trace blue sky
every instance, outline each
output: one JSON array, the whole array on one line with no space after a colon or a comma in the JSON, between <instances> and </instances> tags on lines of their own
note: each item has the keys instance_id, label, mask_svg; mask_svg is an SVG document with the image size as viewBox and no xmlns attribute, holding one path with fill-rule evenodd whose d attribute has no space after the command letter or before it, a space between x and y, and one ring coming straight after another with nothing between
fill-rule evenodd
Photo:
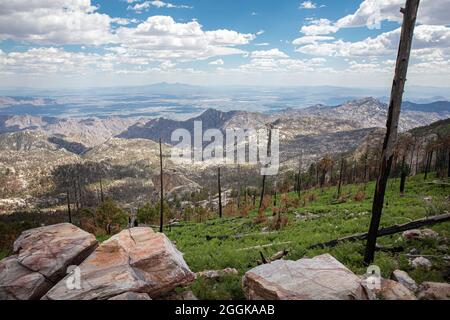
<instances>
[{"instance_id":1,"label":"blue sky","mask_svg":"<svg viewBox=\"0 0 450 320\"><path fill-rule=\"evenodd\" d=\"M400 6L404 5L405 0L328 0L306 1L283 0L279 1L259 0L173 0L161 1L131 0L43 0L37 1L13 0L0 3L0 86L63 87L103 86L148 84L162 81L209 85L333 85L367 87L386 87L392 81L401 21ZM411 63L410 84L447 87L450 79L450 0L422 0Z\"/></svg>"}]
</instances>

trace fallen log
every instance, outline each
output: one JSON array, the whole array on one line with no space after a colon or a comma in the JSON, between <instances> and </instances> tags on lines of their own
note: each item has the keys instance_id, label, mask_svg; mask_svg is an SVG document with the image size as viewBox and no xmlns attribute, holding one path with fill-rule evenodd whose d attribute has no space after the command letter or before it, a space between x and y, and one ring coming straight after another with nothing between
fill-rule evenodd
<instances>
[{"instance_id":1,"label":"fallen log","mask_svg":"<svg viewBox=\"0 0 450 320\"><path fill-rule=\"evenodd\" d=\"M238 275L239 273L237 269L233 268L225 268L227 269L219 270L209 270L196 273L196 277L199 278L207 279L212 280L216 280L223 277L230 275Z\"/></svg>"},{"instance_id":2,"label":"fallen log","mask_svg":"<svg viewBox=\"0 0 450 320\"><path fill-rule=\"evenodd\" d=\"M416 254L418 255L410 254L406 254L404 255L408 258L418 258L420 257L430 259L438 259L443 258L445 260L447 256L445 255L424 255Z\"/></svg>"},{"instance_id":3,"label":"fallen log","mask_svg":"<svg viewBox=\"0 0 450 320\"><path fill-rule=\"evenodd\" d=\"M261 250L260 253L262 259L257 261L259 265L263 264L267 264L277 260L279 260L285 257L289 252L288 250L284 250L279 252L278 252L268 259L264 257L264 256Z\"/></svg>"},{"instance_id":4,"label":"fallen log","mask_svg":"<svg viewBox=\"0 0 450 320\"><path fill-rule=\"evenodd\" d=\"M236 251L248 251L257 249L261 249L275 246L280 245L284 245L293 243L290 241L286 242L284 242L269 244L256 246L245 248L239 249Z\"/></svg>"},{"instance_id":5,"label":"fallen log","mask_svg":"<svg viewBox=\"0 0 450 320\"><path fill-rule=\"evenodd\" d=\"M276 234L279 232L261 232L259 233L240 234L234 235L220 235L214 236L210 235L206 235L206 240L209 241L213 240L214 239L225 240L230 238L235 239L240 239L245 237L260 236L268 235L272 234Z\"/></svg>"},{"instance_id":6,"label":"fallen log","mask_svg":"<svg viewBox=\"0 0 450 320\"><path fill-rule=\"evenodd\" d=\"M399 253L404 251L405 249L405 248L401 246L393 247L388 247L382 246L378 244L376 246L376 251L386 252L391 253Z\"/></svg>"},{"instance_id":7,"label":"fallen log","mask_svg":"<svg viewBox=\"0 0 450 320\"><path fill-rule=\"evenodd\" d=\"M409 230L416 229L426 226L428 226L443 222L450 221L450 213L446 213L446 214L425 218L402 224L392 226L381 229L378 232L378 237L381 237L391 235ZM343 242L353 242L367 239L369 233L361 233L353 235L336 239L326 242L312 245L308 248L311 249L333 247Z\"/></svg>"},{"instance_id":8,"label":"fallen log","mask_svg":"<svg viewBox=\"0 0 450 320\"><path fill-rule=\"evenodd\" d=\"M427 182L428 185L432 185L443 186L445 187L450 186L450 183L443 181L433 181L431 182Z\"/></svg>"}]
</instances>

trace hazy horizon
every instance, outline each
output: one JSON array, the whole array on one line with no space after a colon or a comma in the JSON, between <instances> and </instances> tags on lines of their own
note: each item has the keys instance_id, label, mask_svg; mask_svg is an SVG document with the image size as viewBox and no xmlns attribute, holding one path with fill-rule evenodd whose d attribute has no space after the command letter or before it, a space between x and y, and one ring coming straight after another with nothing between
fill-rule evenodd
<instances>
[{"instance_id":1,"label":"hazy horizon","mask_svg":"<svg viewBox=\"0 0 450 320\"><path fill-rule=\"evenodd\" d=\"M172 1L116 0L43 0L28 4L22 0L4 1L0 4L0 88L10 87L73 88L111 87L163 82L224 86L247 85L332 86L389 88L392 82L400 32L401 15L398 9L404 5L404 0L376 1L372 0L342 1L319 0L315 1L284 0L280 3L250 0L244 2L176 0ZM449 0L424 0L420 5L407 85L440 87L449 83L450 31L448 10Z\"/></svg>"}]
</instances>

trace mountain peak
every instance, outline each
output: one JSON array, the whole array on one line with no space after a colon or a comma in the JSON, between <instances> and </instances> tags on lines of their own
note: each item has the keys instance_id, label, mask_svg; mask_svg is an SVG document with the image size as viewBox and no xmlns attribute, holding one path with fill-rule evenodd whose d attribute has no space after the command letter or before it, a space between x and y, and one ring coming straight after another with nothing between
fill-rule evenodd
<instances>
[{"instance_id":1,"label":"mountain peak","mask_svg":"<svg viewBox=\"0 0 450 320\"><path fill-rule=\"evenodd\" d=\"M201 115L202 116L216 116L224 114L225 113L221 111L213 108L209 108L205 110Z\"/></svg>"},{"instance_id":2,"label":"mountain peak","mask_svg":"<svg viewBox=\"0 0 450 320\"><path fill-rule=\"evenodd\" d=\"M364 105L365 104L375 104L379 105L383 104L381 101L373 97L365 97L363 98L357 99L350 102L352 104Z\"/></svg>"}]
</instances>

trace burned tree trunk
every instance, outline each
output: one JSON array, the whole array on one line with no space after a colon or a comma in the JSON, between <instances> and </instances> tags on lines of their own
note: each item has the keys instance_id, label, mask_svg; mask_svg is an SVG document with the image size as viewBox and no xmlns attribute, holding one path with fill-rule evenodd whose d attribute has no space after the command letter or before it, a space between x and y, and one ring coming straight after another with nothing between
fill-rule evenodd
<instances>
[{"instance_id":1,"label":"burned tree trunk","mask_svg":"<svg viewBox=\"0 0 450 320\"><path fill-rule=\"evenodd\" d=\"M274 187L274 207L278 206L277 205L277 183L275 180Z\"/></svg>"},{"instance_id":2,"label":"burned tree trunk","mask_svg":"<svg viewBox=\"0 0 450 320\"><path fill-rule=\"evenodd\" d=\"M405 186L407 175L406 162L405 156L404 154L402 161L401 173L400 190L401 195L403 195L405 190Z\"/></svg>"},{"instance_id":3,"label":"burned tree trunk","mask_svg":"<svg viewBox=\"0 0 450 320\"><path fill-rule=\"evenodd\" d=\"M392 164L395 145L397 141L399 120L403 95L407 74L414 31L420 0L407 0L406 7L400 10L404 14L395 74L391 95L387 123L387 130L382 152L379 176L377 180L372 210L372 214L364 260L367 265L374 261L374 256L376 248L376 244L383 207L386 188Z\"/></svg>"},{"instance_id":4,"label":"burned tree trunk","mask_svg":"<svg viewBox=\"0 0 450 320\"><path fill-rule=\"evenodd\" d=\"M163 183L163 164L162 145L162 141L160 137L159 141L160 153L160 231L162 234L163 230L163 221L164 217L163 216L164 206L164 202Z\"/></svg>"},{"instance_id":5,"label":"burned tree trunk","mask_svg":"<svg viewBox=\"0 0 450 320\"><path fill-rule=\"evenodd\" d=\"M395 225L380 229L378 232L378 237L390 236L391 235L409 230L417 229L426 226L431 226L436 224L445 222L450 221L450 214L446 213L441 215L424 218L403 224ZM332 240L327 242L311 245L308 249L313 249L329 247L334 247L342 243L347 242L351 242L363 240L368 239L369 235L368 233L361 233Z\"/></svg>"},{"instance_id":6,"label":"burned tree trunk","mask_svg":"<svg viewBox=\"0 0 450 320\"><path fill-rule=\"evenodd\" d=\"M450 178L450 149L448 152L448 170L447 177Z\"/></svg>"},{"instance_id":7,"label":"burned tree trunk","mask_svg":"<svg viewBox=\"0 0 450 320\"><path fill-rule=\"evenodd\" d=\"M316 186L318 187L320 186L319 175L319 161L317 161L316 164Z\"/></svg>"},{"instance_id":8,"label":"burned tree trunk","mask_svg":"<svg viewBox=\"0 0 450 320\"><path fill-rule=\"evenodd\" d=\"M301 193L302 179L302 175L303 157L303 149L300 153L299 166L297 182L297 190L299 200L301 197Z\"/></svg>"},{"instance_id":9,"label":"burned tree trunk","mask_svg":"<svg viewBox=\"0 0 450 320\"><path fill-rule=\"evenodd\" d=\"M263 204L263 200L265 195L266 179L267 177L264 173L262 183L261 197L260 195L259 212L261 209ZM272 127L269 127L269 131L267 147L267 157L270 157L271 155L271 149L272 131ZM267 167L267 164L266 165Z\"/></svg>"},{"instance_id":10,"label":"burned tree trunk","mask_svg":"<svg viewBox=\"0 0 450 320\"><path fill-rule=\"evenodd\" d=\"M221 170L219 166L218 169L218 185L219 203L219 217L222 218L222 199L221 182Z\"/></svg>"},{"instance_id":11,"label":"burned tree trunk","mask_svg":"<svg viewBox=\"0 0 450 320\"><path fill-rule=\"evenodd\" d=\"M427 155L427 157L425 169L425 173L424 180L427 180L429 171L430 169L433 155L433 151L430 151Z\"/></svg>"},{"instance_id":12,"label":"burned tree trunk","mask_svg":"<svg viewBox=\"0 0 450 320\"><path fill-rule=\"evenodd\" d=\"M338 190L337 197L339 199L341 196L342 180L343 176L344 164L344 158L341 159L340 170L338 186Z\"/></svg>"},{"instance_id":13,"label":"burned tree trunk","mask_svg":"<svg viewBox=\"0 0 450 320\"><path fill-rule=\"evenodd\" d=\"M365 155L364 162L364 183L367 183L368 181L368 150Z\"/></svg>"},{"instance_id":14,"label":"burned tree trunk","mask_svg":"<svg viewBox=\"0 0 450 320\"><path fill-rule=\"evenodd\" d=\"M238 163L237 172L238 170L237 186L238 190L237 191L237 206L238 210L240 209L241 205L241 188L242 190L241 183L241 173L240 166Z\"/></svg>"},{"instance_id":15,"label":"burned tree trunk","mask_svg":"<svg viewBox=\"0 0 450 320\"><path fill-rule=\"evenodd\" d=\"M415 175L418 175L419 173L419 147L417 147L416 154L415 172Z\"/></svg>"}]
</instances>

